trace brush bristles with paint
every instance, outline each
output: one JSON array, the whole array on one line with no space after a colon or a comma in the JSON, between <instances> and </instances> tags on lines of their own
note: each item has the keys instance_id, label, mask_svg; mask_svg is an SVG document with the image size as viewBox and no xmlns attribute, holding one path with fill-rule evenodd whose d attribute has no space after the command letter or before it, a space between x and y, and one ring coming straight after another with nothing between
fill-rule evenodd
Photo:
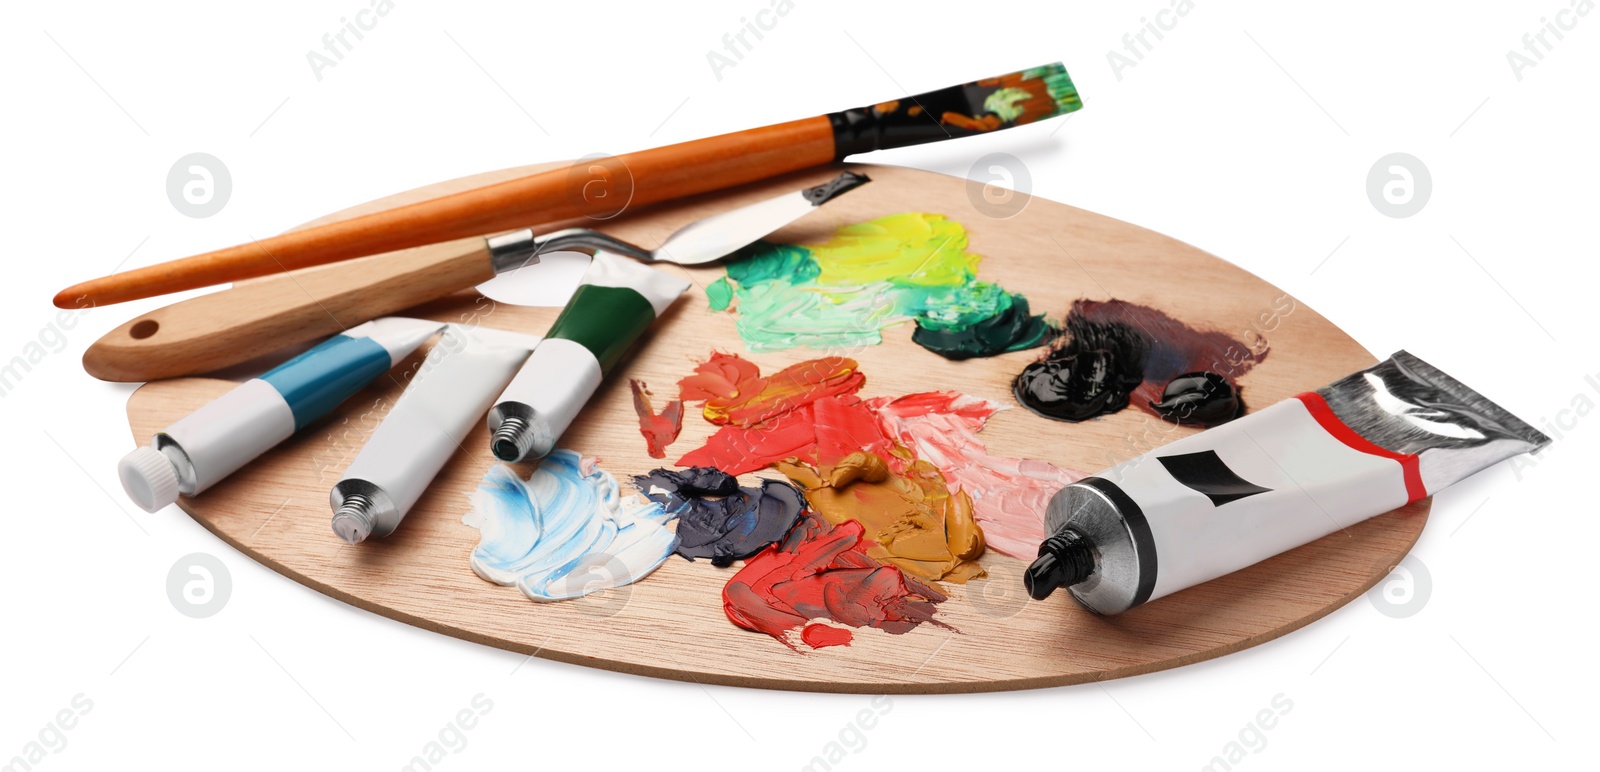
<instances>
[{"instance_id":1,"label":"brush bristles with paint","mask_svg":"<svg viewBox=\"0 0 1600 772\"><path fill-rule=\"evenodd\" d=\"M840 160L849 155L974 135L1022 125L1076 111L1083 104L1063 65L1056 63L864 107L836 112L827 116L833 128L836 158Z\"/></svg>"},{"instance_id":2,"label":"brush bristles with paint","mask_svg":"<svg viewBox=\"0 0 1600 772\"><path fill-rule=\"evenodd\" d=\"M699 140L593 160L374 213L286 233L276 237L92 280L61 291L53 301L60 308L78 308L122 302L419 246L583 217L610 217L621 213L614 201L639 206L732 187L838 161L853 154L980 134L1036 122L1080 109L1083 105L1064 67L1057 63L877 104Z\"/></svg>"}]
</instances>

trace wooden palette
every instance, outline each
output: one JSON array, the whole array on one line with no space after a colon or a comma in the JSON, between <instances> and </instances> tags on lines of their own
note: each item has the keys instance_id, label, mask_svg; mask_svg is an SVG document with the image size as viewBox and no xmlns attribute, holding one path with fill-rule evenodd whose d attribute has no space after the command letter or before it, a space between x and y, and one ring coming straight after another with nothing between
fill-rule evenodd
<instances>
[{"instance_id":1,"label":"wooden palette","mask_svg":"<svg viewBox=\"0 0 1600 772\"><path fill-rule=\"evenodd\" d=\"M992 578L954 586L937 616L960 633L927 625L901 636L860 629L851 645L801 653L731 624L722 613L721 590L733 571L674 557L638 584L570 602L539 604L476 577L467 561L479 533L461 522L470 493L493 462L485 435L456 454L394 536L350 547L330 533L328 491L400 392L386 377L331 416L197 498L180 500L182 509L235 548L296 581L361 608L447 635L546 658L631 673L717 684L830 692L975 692L1071 684L1152 672L1235 652L1300 628L1366 592L1403 558L1427 520L1428 500L1371 519L1263 563L1113 618L1096 617L1060 593L1043 603L1027 600L1019 577L1025 563L990 551L981 561ZM991 217L980 187L963 179L893 167L852 166L875 180L773 236L793 243L817 242L842 225L909 210L944 214L968 227L971 251L984 256L979 277L1026 294L1035 309L1059 319L1074 298L1119 298L1156 307L1193 325L1221 330L1243 341L1283 293L1255 276L1188 245L1126 223L1035 197L1009 219ZM716 349L739 352L768 372L825 353L803 349L763 355L745 353L730 314L710 313L703 288L723 273L714 266L663 269L693 278L695 283L599 392L560 445L602 458L602 466L622 480L665 464L647 457L626 380L643 379L663 401L675 392L675 382ZM998 414L980 436L994 454L1045 459L1091 473L1179 435L1135 408L1079 425L1050 422L1017 407ZM1300 304L1272 330L1256 330L1271 342L1271 354L1240 381L1247 404L1259 408L1370 365L1375 358L1314 311ZM948 388L1013 404L1009 381L1038 351L953 363L911 344L910 324L886 329L884 344L842 352L858 359L868 380L863 397ZM652 247L681 225L714 212L827 180L839 170L821 169L592 224L628 240ZM224 380L189 378L145 384L127 405L134 437L140 441L234 385ZM413 315L542 334L559 310L497 306L471 292L413 310ZM335 218L529 172L528 166L445 183L351 209ZM692 409L667 461L701 444L712 428Z\"/></svg>"}]
</instances>

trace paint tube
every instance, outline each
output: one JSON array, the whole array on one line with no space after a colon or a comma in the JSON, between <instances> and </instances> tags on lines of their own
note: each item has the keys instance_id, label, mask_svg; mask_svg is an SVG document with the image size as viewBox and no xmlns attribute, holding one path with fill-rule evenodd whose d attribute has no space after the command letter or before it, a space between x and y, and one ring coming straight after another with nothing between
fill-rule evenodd
<instances>
[{"instance_id":1,"label":"paint tube","mask_svg":"<svg viewBox=\"0 0 1600 772\"><path fill-rule=\"evenodd\" d=\"M1426 497L1504 459L1544 448L1551 440L1498 405L1403 350L1375 366L1207 431L1181 439L1057 491L1046 510L1047 537L1024 577L1030 596L1041 600L1057 587L1068 586L1073 597L1096 613L1113 614L1243 568L1361 521Z\"/></svg>"},{"instance_id":2,"label":"paint tube","mask_svg":"<svg viewBox=\"0 0 1600 772\"><path fill-rule=\"evenodd\" d=\"M199 494L324 415L415 351L420 345L444 327L444 323L399 317L388 317L363 323L327 340L254 379L244 383L156 434L150 443L122 457L117 469L126 494L140 507L152 513L176 501L180 493L191 496Z\"/></svg>"},{"instance_id":3,"label":"paint tube","mask_svg":"<svg viewBox=\"0 0 1600 772\"><path fill-rule=\"evenodd\" d=\"M330 492L333 529L340 538L354 545L372 536L385 537L395 530L457 448L462 447L498 393L510 380L539 341L539 337L476 327L451 325L423 362L415 376Z\"/></svg>"},{"instance_id":4,"label":"paint tube","mask_svg":"<svg viewBox=\"0 0 1600 772\"><path fill-rule=\"evenodd\" d=\"M690 286L688 281L624 258L600 251L557 320L488 414L492 453L505 462L539 459L548 454L607 375L642 333Z\"/></svg>"}]
</instances>

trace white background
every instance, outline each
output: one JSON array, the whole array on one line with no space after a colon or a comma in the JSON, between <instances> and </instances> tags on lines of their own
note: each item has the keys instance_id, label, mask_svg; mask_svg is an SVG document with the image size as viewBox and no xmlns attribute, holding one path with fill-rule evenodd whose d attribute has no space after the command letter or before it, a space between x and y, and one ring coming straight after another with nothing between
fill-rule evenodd
<instances>
[{"instance_id":1,"label":"white background","mask_svg":"<svg viewBox=\"0 0 1600 772\"><path fill-rule=\"evenodd\" d=\"M0 14L5 280L0 281L0 361L42 338L57 348L0 399L5 434L0 764L44 735L54 746L39 768L401 768L480 693L494 705L438 768L631 766L801 769L833 741L852 745L836 770L912 764L941 769L1204 767L1243 731L1253 748L1236 769L1543 767L1593 756L1596 719L1592 578L1598 527L1592 493L1600 419L1569 410L1600 402L1600 360L1594 341L1595 85L1600 13L1589 12L1533 66L1514 73L1506 55L1571 2L1294 4L1201 0L1134 65L1115 72L1106 55L1170 3L830 3L802 0L742 60L716 77L706 56L769 0L624 5L401 1L319 81L305 57L369 0L273 3L7 3ZM1035 193L1154 228L1229 259L1289 291L1381 355L1403 346L1459 376L1539 426L1559 420L1562 436L1536 466L1494 468L1440 495L1414 556L1430 577L1416 614L1394 619L1365 597L1288 637L1220 660L1101 685L972 696L869 698L702 687L553 664L424 632L332 601L241 556L174 508L148 516L122 499L113 465L131 446L122 409L131 387L95 382L77 364L84 348L105 331L172 298L93 310L60 340L49 332L54 291L90 277L262 236L336 209L428 182L511 165L652 146L874 102L1060 59L1065 60L1088 106L1073 118L869 159L966 175L981 154L1007 152L1025 161ZM177 212L164 191L168 168L191 151L214 154L231 170L233 196L218 215L195 220ZM216 555L232 575L232 597L219 615L197 620L177 614L165 591L168 568L194 551ZM1378 213L1365 192L1368 169L1389 152L1412 153L1431 170L1433 195L1418 215L1396 220ZM60 740L46 726L80 693L94 704ZM1265 732L1245 728L1280 693L1293 707ZM865 731L850 726L862 708L888 711Z\"/></svg>"}]
</instances>

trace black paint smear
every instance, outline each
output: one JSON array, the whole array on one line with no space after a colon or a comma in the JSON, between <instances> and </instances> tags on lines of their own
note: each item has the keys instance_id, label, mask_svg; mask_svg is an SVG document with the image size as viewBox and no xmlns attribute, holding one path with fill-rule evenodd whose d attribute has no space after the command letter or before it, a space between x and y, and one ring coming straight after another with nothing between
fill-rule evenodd
<instances>
[{"instance_id":1,"label":"black paint smear","mask_svg":"<svg viewBox=\"0 0 1600 772\"><path fill-rule=\"evenodd\" d=\"M1168 382L1163 392L1161 401L1148 403L1164 420L1206 426L1212 426L1232 420L1244 411L1233 384L1215 373L1197 372L1177 376Z\"/></svg>"},{"instance_id":2,"label":"black paint smear","mask_svg":"<svg viewBox=\"0 0 1600 772\"><path fill-rule=\"evenodd\" d=\"M709 558L714 566L725 567L738 560L750 557L789 532L808 505L800 491L786 482L765 479L758 488L738 486L736 478L714 468L693 467L682 471L659 469L634 478L636 486L648 498L661 504L678 518L676 533L680 542L675 552L687 559Z\"/></svg>"},{"instance_id":3,"label":"black paint smear","mask_svg":"<svg viewBox=\"0 0 1600 772\"><path fill-rule=\"evenodd\" d=\"M1216 508L1234 501L1273 490L1246 481L1223 462L1215 451L1208 450L1194 453L1156 457L1162 466L1180 483L1207 496Z\"/></svg>"},{"instance_id":4,"label":"black paint smear","mask_svg":"<svg viewBox=\"0 0 1600 772\"><path fill-rule=\"evenodd\" d=\"M1074 422L1117 411L1129 405L1129 394L1143 381L1145 363L1152 347L1149 337L1131 325L1090 321L1081 314L1073 313L1065 320L1065 342L1041 361L1030 364L1017 376L1013 388L1015 396L1025 407L1047 417Z\"/></svg>"},{"instance_id":5,"label":"black paint smear","mask_svg":"<svg viewBox=\"0 0 1600 772\"><path fill-rule=\"evenodd\" d=\"M1119 300L1099 301L1075 300L1065 319L1060 336L1042 359L1029 365L1014 379L1013 394L1021 404L1037 414L1053 419L1075 422L1114 412L1131 404L1162 418L1163 388L1182 374L1213 373L1224 382L1237 400L1238 390L1234 380L1266 358L1267 350L1255 351L1224 333L1195 329L1155 309ZM1208 425L1229 419L1219 418Z\"/></svg>"}]
</instances>

